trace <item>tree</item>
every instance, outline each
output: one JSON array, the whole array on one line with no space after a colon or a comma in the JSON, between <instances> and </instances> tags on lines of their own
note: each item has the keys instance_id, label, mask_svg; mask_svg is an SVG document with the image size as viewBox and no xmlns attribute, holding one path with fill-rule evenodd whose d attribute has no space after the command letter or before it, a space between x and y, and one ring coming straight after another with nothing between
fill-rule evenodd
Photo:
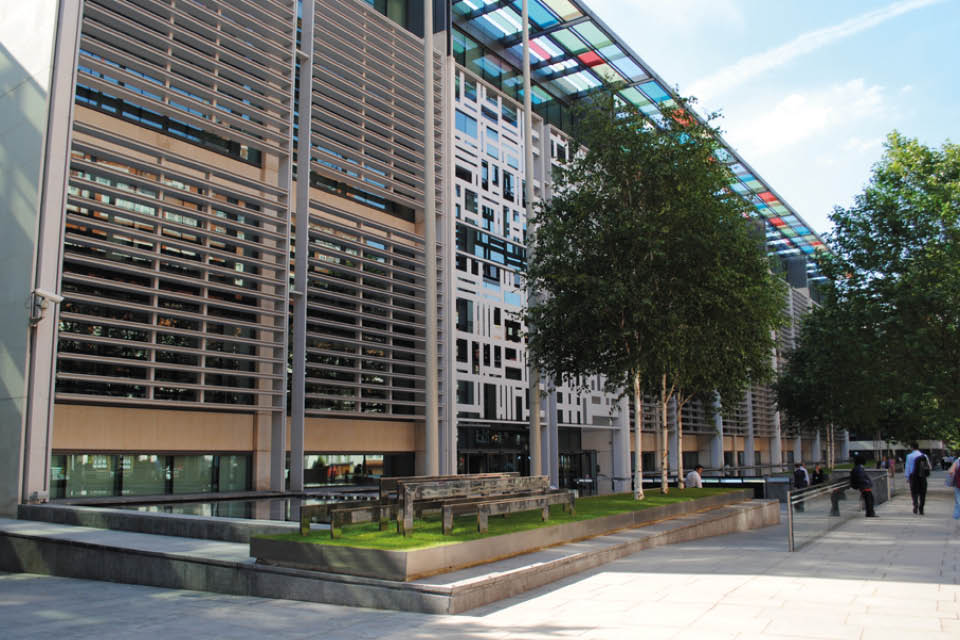
<instances>
[{"instance_id":1,"label":"tree","mask_svg":"<svg viewBox=\"0 0 960 640\"><path fill-rule=\"evenodd\" d=\"M785 375L778 385L778 398L791 417L807 425L829 422L885 434L903 441L919 437L956 437L960 432L960 147L948 142L936 150L894 132L888 136L883 157L874 168L870 182L849 209L836 208L831 218L836 227L829 241L830 253L823 255L823 272L829 277L824 304L805 324L797 350L790 357Z\"/></svg>"},{"instance_id":2,"label":"tree","mask_svg":"<svg viewBox=\"0 0 960 640\"><path fill-rule=\"evenodd\" d=\"M738 389L769 373L770 331L780 323L784 293L771 271L754 225L744 216L745 203L727 189L732 179L726 166L717 160L718 137L711 126L691 116L684 101L655 127L636 110L622 106L610 95L601 95L580 111L572 160L554 174L554 197L539 206L527 278L540 297L527 311L530 355L546 373L567 379L600 373L611 386L632 393L636 412L635 495L642 498L640 443L643 393L659 394L664 408L677 387L691 393L719 388ZM666 411L662 411L661 428L666 437ZM662 491L666 492L666 468L663 464Z\"/></svg>"}]
</instances>

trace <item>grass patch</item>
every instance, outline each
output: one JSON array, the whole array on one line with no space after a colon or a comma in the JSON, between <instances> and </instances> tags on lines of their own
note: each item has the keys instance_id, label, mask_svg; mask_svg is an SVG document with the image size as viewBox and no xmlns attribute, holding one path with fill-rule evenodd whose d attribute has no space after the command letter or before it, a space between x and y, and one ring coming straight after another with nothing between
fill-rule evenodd
<instances>
[{"instance_id":1,"label":"grass patch","mask_svg":"<svg viewBox=\"0 0 960 640\"><path fill-rule=\"evenodd\" d=\"M413 535L406 537L397 534L393 522L388 530L380 531L376 523L358 524L343 528L341 537L331 539L327 530L314 532L307 536L296 534L271 535L263 538L329 545L390 550L409 550L451 544L545 527L631 512L731 492L736 488L673 489L665 496L657 490L647 490L644 500L636 502L631 494L618 494L578 498L576 502L576 514L572 516L562 510L562 505L551 505L549 521L542 522L539 510L513 514L508 517L490 517L488 533L476 532L476 516L467 515L455 518L453 534L443 536L439 513L415 520Z\"/></svg>"}]
</instances>

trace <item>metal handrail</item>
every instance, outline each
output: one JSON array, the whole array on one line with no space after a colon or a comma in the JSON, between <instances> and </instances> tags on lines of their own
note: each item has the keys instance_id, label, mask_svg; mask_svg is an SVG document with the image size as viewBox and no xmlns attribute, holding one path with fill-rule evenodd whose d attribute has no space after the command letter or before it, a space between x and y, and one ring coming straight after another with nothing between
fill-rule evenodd
<instances>
[{"instance_id":1,"label":"metal handrail","mask_svg":"<svg viewBox=\"0 0 960 640\"><path fill-rule=\"evenodd\" d=\"M799 489L792 489L787 492L788 545L788 551L791 552L795 551L794 531L794 509L795 505L801 502L840 491L841 492L851 488L849 479L826 484L814 485Z\"/></svg>"}]
</instances>

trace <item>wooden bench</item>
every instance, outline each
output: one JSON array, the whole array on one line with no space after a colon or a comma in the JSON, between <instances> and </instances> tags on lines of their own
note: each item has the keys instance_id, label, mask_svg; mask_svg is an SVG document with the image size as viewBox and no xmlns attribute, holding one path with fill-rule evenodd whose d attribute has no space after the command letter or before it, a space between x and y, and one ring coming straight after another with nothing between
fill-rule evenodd
<instances>
[{"instance_id":1,"label":"wooden bench","mask_svg":"<svg viewBox=\"0 0 960 640\"><path fill-rule=\"evenodd\" d=\"M482 479L486 480L515 477L520 476L514 472L445 476L416 476L381 478L379 488L379 500L369 501L362 505L348 504L326 504L302 506L300 512L300 534L306 536L310 531L310 524L313 520L329 524L331 537L337 537L341 527L346 524L356 524L368 522L378 522L381 530L386 529L390 520L398 520L398 531L399 527L400 502L395 495L401 483L412 485L421 483L474 480ZM439 508L443 502L438 500L424 500L414 505L415 515L419 515L424 509Z\"/></svg>"},{"instance_id":2,"label":"wooden bench","mask_svg":"<svg viewBox=\"0 0 960 640\"><path fill-rule=\"evenodd\" d=\"M416 503L430 502L434 508L442 508L444 502L461 502L465 499L480 498L508 497L518 494L545 493L549 488L549 480L547 476L516 476L472 478L468 476L461 476L457 478L437 481L411 481L398 483L398 500L400 504L400 513L398 517L398 531L404 536L412 534Z\"/></svg>"},{"instance_id":3,"label":"wooden bench","mask_svg":"<svg viewBox=\"0 0 960 640\"><path fill-rule=\"evenodd\" d=\"M575 500L573 492L566 490L552 490L545 492L528 495L492 499L488 498L480 498L463 502L449 503L445 504L441 507L442 517L442 530L444 535L451 535L453 528L453 523L455 515L477 514L477 527L479 532L486 532L488 528L488 519L490 515L505 515L524 512L538 509L542 510L542 520L546 522L549 518L549 506L553 504L562 504L565 512L575 513Z\"/></svg>"},{"instance_id":4,"label":"wooden bench","mask_svg":"<svg viewBox=\"0 0 960 640\"><path fill-rule=\"evenodd\" d=\"M393 494L396 494L399 483L428 482L469 479L509 477L518 477L520 473L514 472L497 472L495 473L468 474L437 476L421 476L389 477L381 478L379 482L379 497L382 501L388 498Z\"/></svg>"}]
</instances>

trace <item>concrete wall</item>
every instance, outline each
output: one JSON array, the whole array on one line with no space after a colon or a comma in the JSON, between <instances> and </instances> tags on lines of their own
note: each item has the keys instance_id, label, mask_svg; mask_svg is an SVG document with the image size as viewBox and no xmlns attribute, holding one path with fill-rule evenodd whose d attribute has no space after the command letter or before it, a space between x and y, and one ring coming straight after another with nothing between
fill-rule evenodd
<instances>
[{"instance_id":1,"label":"concrete wall","mask_svg":"<svg viewBox=\"0 0 960 640\"><path fill-rule=\"evenodd\" d=\"M23 431L27 406L26 393L29 344L29 299L33 286L45 134L47 128L48 100L54 56L54 40L59 2L55 0L36 0L29 2L0 0L0 159L0 219L3 223L3 232L0 236L0 332L0 514L14 514L21 495L24 445Z\"/></svg>"},{"instance_id":2,"label":"concrete wall","mask_svg":"<svg viewBox=\"0 0 960 640\"><path fill-rule=\"evenodd\" d=\"M110 406L56 404L53 448L62 451L139 451L150 452L183 451L254 451L257 445L257 434L254 414L213 412ZM357 453L366 452L414 452L418 447L416 423L391 420L357 420L337 418L307 418L305 426L305 451Z\"/></svg>"}]
</instances>

